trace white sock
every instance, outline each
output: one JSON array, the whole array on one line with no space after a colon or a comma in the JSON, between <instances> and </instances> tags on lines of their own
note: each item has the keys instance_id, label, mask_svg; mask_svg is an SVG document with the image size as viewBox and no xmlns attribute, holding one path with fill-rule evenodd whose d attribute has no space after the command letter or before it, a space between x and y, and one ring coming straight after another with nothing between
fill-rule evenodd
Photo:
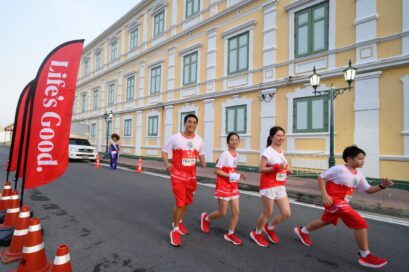
<instances>
[{"instance_id":1,"label":"white sock","mask_svg":"<svg viewBox=\"0 0 409 272\"><path fill-rule=\"evenodd\" d=\"M269 222L267 226L267 227L269 230L273 230L275 227L275 225L272 225L272 222Z\"/></svg>"},{"instance_id":2,"label":"white sock","mask_svg":"<svg viewBox=\"0 0 409 272\"><path fill-rule=\"evenodd\" d=\"M183 223L183 220L180 220L179 223Z\"/></svg>"},{"instance_id":3,"label":"white sock","mask_svg":"<svg viewBox=\"0 0 409 272\"><path fill-rule=\"evenodd\" d=\"M173 231L179 231L179 227L177 226L178 227L173 227Z\"/></svg>"},{"instance_id":4,"label":"white sock","mask_svg":"<svg viewBox=\"0 0 409 272\"><path fill-rule=\"evenodd\" d=\"M211 221L208 217L207 215L205 218L206 221L210 222Z\"/></svg>"},{"instance_id":5,"label":"white sock","mask_svg":"<svg viewBox=\"0 0 409 272\"><path fill-rule=\"evenodd\" d=\"M230 230L230 228L228 231L228 235L232 235L234 232L234 230Z\"/></svg>"},{"instance_id":6,"label":"white sock","mask_svg":"<svg viewBox=\"0 0 409 272\"><path fill-rule=\"evenodd\" d=\"M370 252L371 251L364 251L360 250L359 252L362 258L363 257L364 258L368 256Z\"/></svg>"},{"instance_id":7,"label":"white sock","mask_svg":"<svg viewBox=\"0 0 409 272\"><path fill-rule=\"evenodd\" d=\"M256 235L257 234L261 234L262 230L259 230L257 227L255 230Z\"/></svg>"},{"instance_id":8,"label":"white sock","mask_svg":"<svg viewBox=\"0 0 409 272\"><path fill-rule=\"evenodd\" d=\"M301 228L301 232L306 233L304 234L309 234L309 232L305 226Z\"/></svg>"}]
</instances>

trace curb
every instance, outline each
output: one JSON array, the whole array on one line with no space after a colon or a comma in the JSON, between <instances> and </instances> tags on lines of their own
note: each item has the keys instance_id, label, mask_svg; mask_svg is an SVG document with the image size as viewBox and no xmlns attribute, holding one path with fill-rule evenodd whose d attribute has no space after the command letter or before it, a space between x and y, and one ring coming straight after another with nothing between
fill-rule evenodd
<instances>
[{"instance_id":1,"label":"curb","mask_svg":"<svg viewBox=\"0 0 409 272\"><path fill-rule=\"evenodd\" d=\"M386 215L409 219L409 210L385 206L379 203L371 203L363 201L357 200L353 202L352 201L351 206L359 211L363 211ZM320 206L322 205L322 200L321 195L310 194L292 190L287 188L287 195L291 198L296 199L297 201ZM239 189L249 191L259 192L259 186L248 184L239 183ZM211 184L215 184L215 179L202 176L197 176L197 181L204 183ZM169 175L165 170L160 170L155 168L143 167L145 171ZM116 165L133 170L135 165L131 165L123 163L119 163ZM109 164L109 160L102 160L100 161Z\"/></svg>"}]
</instances>

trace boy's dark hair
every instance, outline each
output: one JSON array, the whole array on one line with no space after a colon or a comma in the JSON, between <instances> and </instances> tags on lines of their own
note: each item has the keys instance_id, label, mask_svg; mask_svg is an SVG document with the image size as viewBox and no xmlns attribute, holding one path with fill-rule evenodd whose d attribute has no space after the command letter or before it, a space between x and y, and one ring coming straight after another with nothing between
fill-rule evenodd
<instances>
[{"instance_id":1,"label":"boy's dark hair","mask_svg":"<svg viewBox=\"0 0 409 272\"><path fill-rule=\"evenodd\" d=\"M191 113L191 114L186 115L184 118L184 123L185 125L189 117L190 118L192 117L195 118L198 123L198 117L194 114Z\"/></svg>"},{"instance_id":2,"label":"boy's dark hair","mask_svg":"<svg viewBox=\"0 0 409 272\"><path fill-rule=\"evenodd\" d=\"M112 141L115 137L117 140L120 140L120 136L118 134L114 133L111 135L111 136Z\"/></svg>"},{"instance_id":3,"label":"boy's dark hair","mask_svg":"<svg viewBox=\"0 0 409 272\"><path fill-rule=\"evenodd\" d=\"M226 141L228 145L230 139L233 135L237 136L240 141L240 136L235 132L230 132L228 135Z\"/></svg>"},{"instance_id":4,"label":"boy's dark hair","mask_svg":"<svg viewBox=\"0 0 409 272\"><path fill-rule=\"evenodd\" d=\"M361 149L355 145L351 145L353 146L349 146L344 149L342 157L345 163L346 161L347 163L347 158L352 158L352 159L356 157L357 156L362 153L365 157L366 155L365 151Z\"/></svg>"}]
</instances>

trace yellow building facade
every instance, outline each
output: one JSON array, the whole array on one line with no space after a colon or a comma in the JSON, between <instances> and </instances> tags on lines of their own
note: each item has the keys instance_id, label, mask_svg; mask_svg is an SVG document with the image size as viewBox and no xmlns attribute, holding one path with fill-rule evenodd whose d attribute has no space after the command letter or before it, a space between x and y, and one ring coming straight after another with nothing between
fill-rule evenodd
<instances>
[{"instance_id":1,"label":"yellow building facade","mask_svg":"<svg viewBox=\"0 0 409 272\"><path fill-rule=\"evenodd\" d=\"M199 118L197 133L204 138L206 161L214 163L218 156L226 147L226 137L229 131L237 131L240 136L241 165L258 166L260 151L264 149L270 128L275 125L282 126L287 131L286 154L292 167L322 169L328 168L329 139L329 105L327 97L314 95L309 79L314 66L321 77L320 91L333 85L337 87L346 86L342 72L350 60L358 70L353 90L338 96L335 101L335 152L337 164L342 162L341 154L345 146L356 144L367 152L366 164L363 170L367 176L375 178L388 176L395 179L409 181L409 11L409 0L282 0L278 1L216 0L143 0L84 48L75 97L73 121L90 125L92 142L102 153L105 149L106 135L115 132L121 136L121 154L160 158L161 148L170 136L181 130L184 116L193 111ZM108 124L102 115L111 110L115 115Z\"/></svg>"}]
</instances>

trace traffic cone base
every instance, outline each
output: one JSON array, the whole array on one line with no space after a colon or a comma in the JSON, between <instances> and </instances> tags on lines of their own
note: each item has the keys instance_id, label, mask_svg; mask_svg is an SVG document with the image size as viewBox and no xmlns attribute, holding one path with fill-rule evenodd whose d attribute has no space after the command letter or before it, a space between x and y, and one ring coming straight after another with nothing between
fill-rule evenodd
<instances>
[{"instance_id":1,"label":"traffic cone base","mask_svg":"<svg viewBox=\"0 0 409 272\"><path fill-rule=\"evenodd\" d=\"M0 251L0 257L1 261L5 264L8 264L16 261L20 259L22 254L21 252L19 253L12 253L8 252L8 248Z\"/></svg>"},{"instance_id":2,"label":"traffic cone base","mask_svg":"<svg viewBox=\"0 0 409 272\"><path fill-rule=\"evenodd\" d=\"M5 250L0 251L0 258L3 263L10 263L18 260L21 256L24 243L26 237L28 233L29 224L30 220L30 210L28 206L24 205L21 209L18 220L17 225L12 237L10 247Z\"/></svg>"}]
</instances>

